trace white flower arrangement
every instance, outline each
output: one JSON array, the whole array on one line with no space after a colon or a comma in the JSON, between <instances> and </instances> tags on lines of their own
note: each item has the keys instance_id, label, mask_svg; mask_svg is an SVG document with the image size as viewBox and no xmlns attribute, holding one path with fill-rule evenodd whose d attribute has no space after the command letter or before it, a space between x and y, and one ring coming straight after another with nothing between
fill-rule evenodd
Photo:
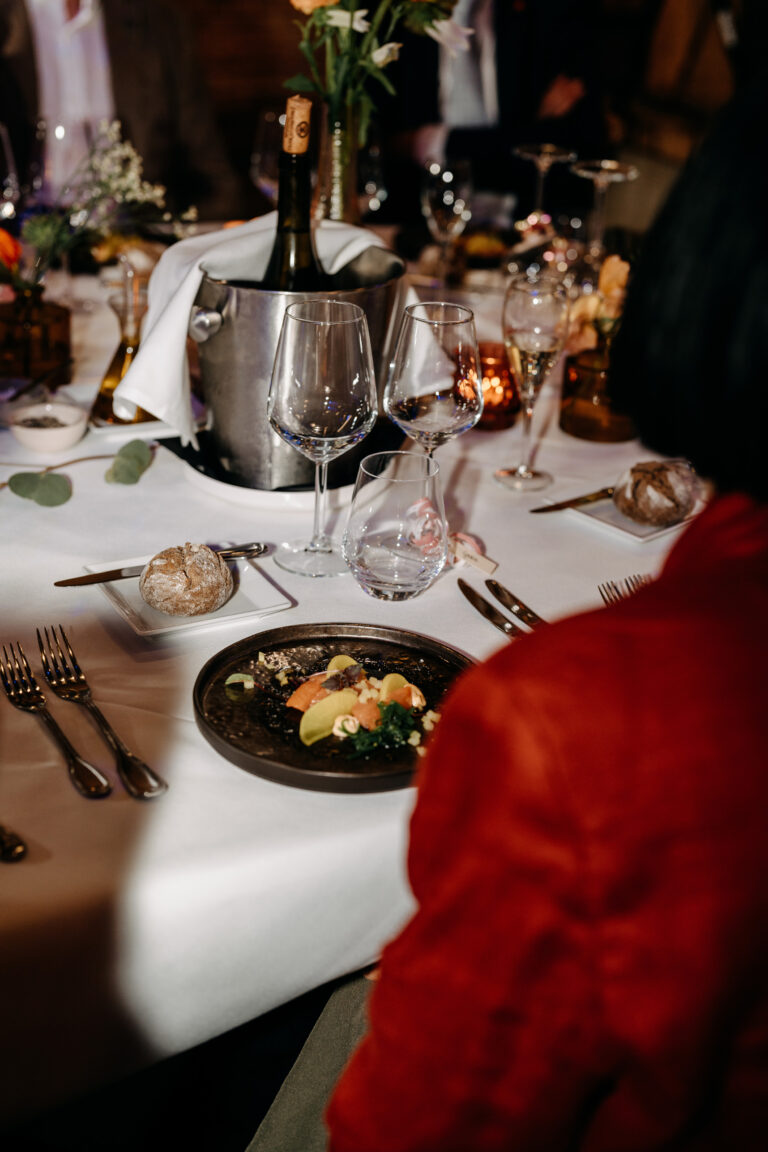
<instances>
[{"instance_id":1,"label":"white flower arrangement","mask_svg":"<svg viewBox=\"0 0 768 1152\"><path fill-rule=\"evenodd\" d=\"M104 121L83 160L66 182L51 209L27 216L22 228L21 239L33 252L30 270L21 271L19 263L20 247L14 266L0 260L0 277L17 289L36 287L54 260L71 248L87 233L94 241L107 236L125 216L126 212L148 207L164 208L165 187L144 181L142 173L142 160L131 143L122 139L120 123Z\"/></svg>"},{"instance_id":2,"label":"white flower arrangement","mask_svg":"<svg viewBox=\"0 0 768 1152\"><path fill-rule=\"evenodd\" d=\"M301 33L300 48L309 65L309 75L298 74L286 82L286 86L298 91L315 93L328 105L333 119L338 119L344 106L355 106L360 117L360 144L364 143L374 101L369 88L377 83L392 95L395 91L385 72L386 67L398 58L401 46L393 37L400 25L416 33L429 35L453 53L467 48L471 30L462 28L451 19L456 0L381 0L372 8L357 8L354 0L290 0L291 5L308 17L304 24L297 22Z\"/></svg>"}]
</instances>

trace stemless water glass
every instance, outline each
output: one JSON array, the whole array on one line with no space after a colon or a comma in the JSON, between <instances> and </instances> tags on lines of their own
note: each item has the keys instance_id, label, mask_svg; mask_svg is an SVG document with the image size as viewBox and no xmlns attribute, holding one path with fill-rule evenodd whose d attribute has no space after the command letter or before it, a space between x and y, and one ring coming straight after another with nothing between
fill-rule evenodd
<instances>
[{"instance_id":1,"label":"stemless water glass","mask_svg":"<svg viewBox=\"0 0 768 1152\"><path fill-rule=\"evenodd\" d=\"M365 312L356 304L326 299L314 299L290 304L284 316L271 379L267 410L271 426L287 442L315 463L315 502L312 540L281 544L275 554L276 563L290 571L312 577L338 575L347 571L344 560L324 530L328 462L351 448L368 434L375 422L377 397L369 335Z\"/></svg>"},{"instance_id":2,"label":"stemless water glass","mask_svg":"<svg viewBox=\"0 0 768 1152\"><path fill-rule=\"evenodd\" d=\"M443 302L424 302L406 307L399 333L390 375L383 398L384 411L405 434L423 446L430 457L439 445L473 427L482 415L483 397L478 349L473 312L464 306Z\"/></svg>"},{"instance_id":3,"label":"stemless water glass","mask_svg":"<svg viewBox=\"0 0 768 1152\"><path fill-rule=\"evenodd\" d=\"M437 464L432 458L410 452L382 452L365 457L360 464L342 546L345 560L361 588L374 598L395 601L411 598L421 593L435 580L447 561L447 533Z\"/></svg>"},{"instance_id":4,"label":"stemless water glass","mask_svg":"<svg viewBox=\"0 0 768 1152\"><path fill-rule=\"evenodd\" d=\"M536 274L530 272L513 278L508 286L503 307L503 332L511 369L519 381L523 414L523 459L516 468L504 468L495 472L496 481L507 487L523 491L540 489L552 482L552 475L532 468L533 446L531 440L531 425L534 407L546 375L556 362L566 338L569 302L566 289L555 277L544 272Z\"/></svg>"}]
</instances>

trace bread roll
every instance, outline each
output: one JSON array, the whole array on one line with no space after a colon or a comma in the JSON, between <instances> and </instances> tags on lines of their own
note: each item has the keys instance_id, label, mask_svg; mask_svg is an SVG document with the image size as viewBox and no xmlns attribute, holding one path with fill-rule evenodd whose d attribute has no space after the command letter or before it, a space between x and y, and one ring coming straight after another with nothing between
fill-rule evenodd
<instances>
[{"instance_id":1,"label":"bread roll","mask_svg":"<svg viewBox=\"0 0 768 1152\"><path fill-rule=\"evenodd\" d=\"M616 506L622 513L637 522L660 527L674 525L684 520L692 511L700 492L700 484L693 469L684 461L647 461L638 463L622 475L615 488L613 499Z\"/></svg>"},{"instance_id":2,"label":"bread roll","mask_svg":"<svg viewBox=\"0 0 768 1152\"><path fill-rule=\"evenodd\" d=\"M177 616L195 616L215 611L229 599L233 589L232 574L226 562L206 545L185 543L182 547L171 547L160 552L147 563L140 577L139 588L143 599L152 607L167 614Z\"/></svg>"}]
</instances>

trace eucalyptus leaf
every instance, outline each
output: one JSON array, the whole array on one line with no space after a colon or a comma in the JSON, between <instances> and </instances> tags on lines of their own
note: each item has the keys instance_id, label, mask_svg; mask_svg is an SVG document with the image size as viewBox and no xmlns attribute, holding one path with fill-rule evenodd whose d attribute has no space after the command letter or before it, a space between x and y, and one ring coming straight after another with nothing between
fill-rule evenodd
<instances>
[{"instance_id":1,"label":"eucalyptus leaf","mask_svg":"<svg viewBox=\"0 0 768 1152\"><path fill-rule=\"evenodd\" d=\"M110 467L105 474L106 482L132 485L137 483L143 473L148 467L152 459L152 453L145 441L136 439L122 446Z\"/></svg>"},{"instance_id":2,"label":"eucalyptus leaf","mask_svg":"<svg viewBox=\"0 0 768 1152\"><path fill-rule=\"evenodd\" d=\"M105 479L110 483L117 483L131 485L136 484L140 478L143 470L138 464L129 457L117 455L112 464L105 474Z\"/></svg>"},{"instance_id":3,"label":"eucalyptus leaf","mask_svg":"<svg viewBox=\"0 0 768 1152\"><path fill-rule=\"evenodd\" d=\"M22 472L11 475L8 480L8 485L11 491L19 497L33 499L39 480L39 473L33 472Z\"/></svg>"},{"instance_id":4,"label":"eucalyptus leaf","mask_svg":"<svg viewBox=\"0 0 768 1152\"><path fill-rule=\"evenodd\" d=\"M42 506L51 507L60 505L68 501L73 493L69 480L65 477L48 473L38 473L26 472L12 475L9 479L8 485L12 492L18 496L32 500Z\"/></svg>"},{"instance_id":5,"label":"eucalyptus leaf","mask_svg":"<svg viewBox=\"0 0 768 1152\"><path fill-rule=\"evenodd\" d=\"M122 446L117 454L119 456L129 458L135 461L144 471L148 467L152 460L152 452L146 441L139 439L135 439Z\"/></svg>"},{"instance_id":6,"label":"eucalyptus leaf","mask_svg":"<svg viewBox=\"0 0 768 1152\"><path fill-rule=\"evenodd\" d=\"M38 486L33 498L38 504L49 507L58 506L68 501L72 494L71 482L64 476L48 473L40 475Z\"/></svg>"}]
</instances>

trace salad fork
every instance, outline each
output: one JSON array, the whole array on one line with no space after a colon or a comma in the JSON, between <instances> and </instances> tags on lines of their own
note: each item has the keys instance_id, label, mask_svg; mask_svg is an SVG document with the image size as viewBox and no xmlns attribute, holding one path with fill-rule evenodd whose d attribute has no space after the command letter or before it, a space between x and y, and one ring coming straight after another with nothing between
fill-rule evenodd
<instances>
[{"instance_id":1,"label":"salad fork","mask_svg":"<svg viewBox=\"0 0 768 1152\"><path fill-rule=\"evenodd\" d=\"M108 795L112 790L109 782L97 769L78 754L47 708L45 697L32 672L20 643L16 642L16 652L10 643L10 657L4 644L3 649L3 658L0 662L0 677L9 700L17 708L40 715L52 736L64 753L69 773L75 787L87 798L100 798Z\"/></svg>"},{"instance_id":2,"label":"salad fork","mask_svg":"<svg viewBox=\"0 0 768 1152\"><path fill-rule=\"evenodd\" d=\"M608 581L598 585L598 590L603 600L606 605L619 603L620 601L629 597L651 582L651 577L647 574L634 574L620 582L614 581Z\"/></svg>"},{"instance_id":3,"label":"salad fork","mask_svg":"<svg viewBox=\"0 0 768 1152\"><path fill-rule=\"evenodd\" d=\"M114 754L118 774L127 792L133 797L139 799L150 799L161 794L167 790L168 785L124 745L94 701L89 684L79 665L63 627L59 624L57 636L56 626L51 626L51 635L45 627L45 644L38 628L36 632L44 673L49 686L60 698L80 704L90 712Z\"/></svg>"}]
</instances>

